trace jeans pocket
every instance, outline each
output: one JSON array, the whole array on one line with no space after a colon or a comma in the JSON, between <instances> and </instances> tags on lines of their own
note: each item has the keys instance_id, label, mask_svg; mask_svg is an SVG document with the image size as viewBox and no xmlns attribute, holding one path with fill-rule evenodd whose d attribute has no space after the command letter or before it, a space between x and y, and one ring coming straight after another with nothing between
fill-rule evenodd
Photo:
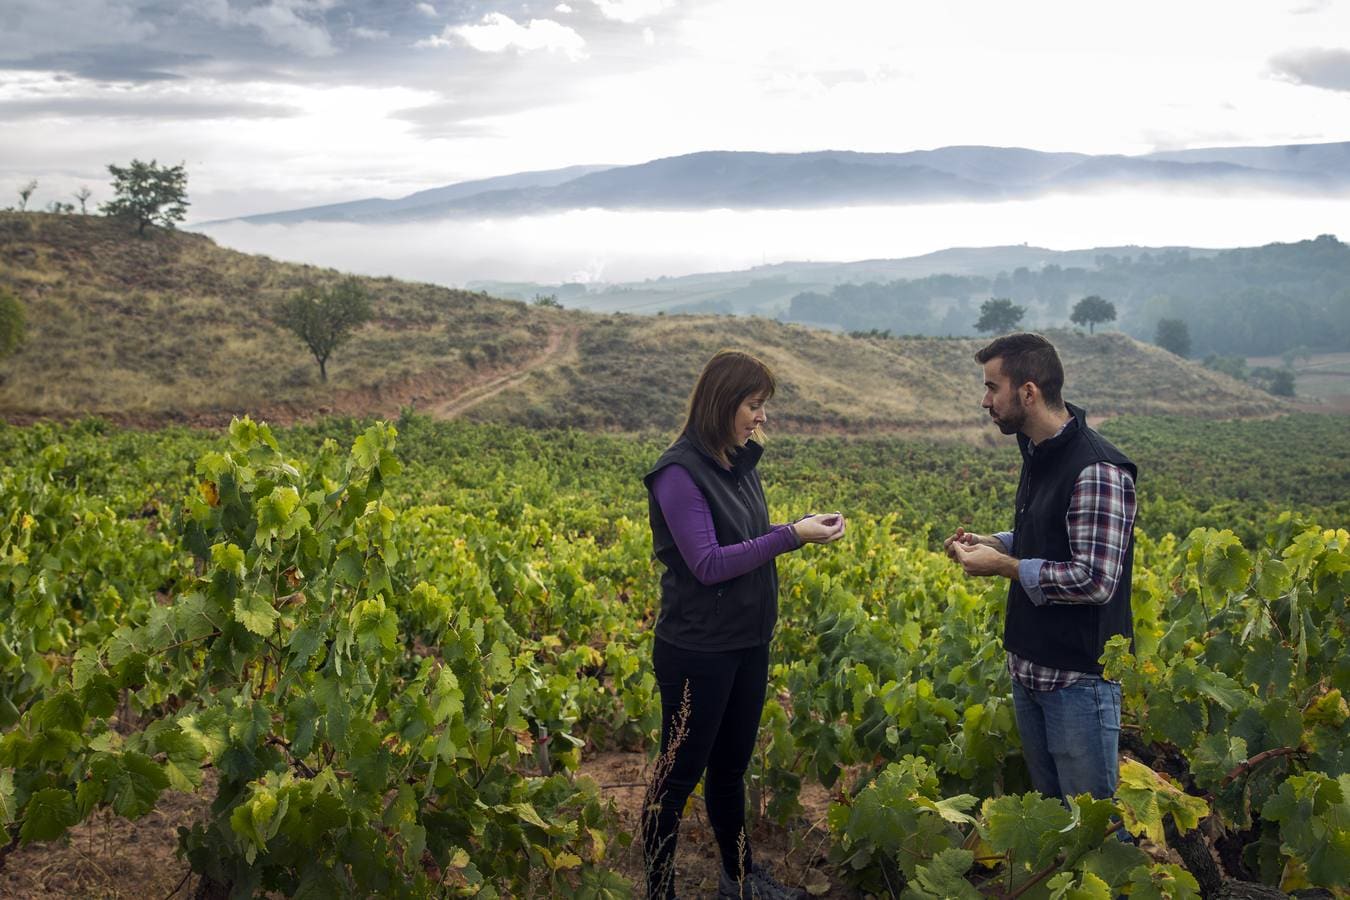
<instances>
[{"instance_id":1,"label":"jeans pocket","mask_svg":"<svg viewBox=\"0 0 1350 900\"><path fill-rule=\"evenodd\" d=\"M1096 703L1099 723L1103 730L1119 732L1120 728L1121 716L1121 705L1120 686L1098 678L1094 678L1093 687L1096 697Z\"/></svg>"}]
</instances>

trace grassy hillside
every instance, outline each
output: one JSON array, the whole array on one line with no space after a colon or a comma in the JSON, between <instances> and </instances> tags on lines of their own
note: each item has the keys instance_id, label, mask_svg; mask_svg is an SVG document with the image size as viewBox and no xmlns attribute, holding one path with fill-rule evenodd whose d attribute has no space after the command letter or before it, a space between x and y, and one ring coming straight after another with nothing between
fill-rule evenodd
<instances>
[{"instance_id":1,"label":"grassy hillside","mask_svg":"<svg viewBox=\"0 0 1350 900\"><path fill-rule=\"evenodd\" d=\"M19 354L0 362L0 415L11 420L96 414L130 422L219 422L240 411L287 422L320 414L393 415L406 405L442 417L620 430L670 429L678 423L686 394L704 359L721 346L736 346L761 354L776 368L783 386L772 413L780 427L800 431L988 431L973 353L979 341L855 338L761 319L705 316L604 316L539 307L423 284L363 277L375 300L376 317L332 356L327 385L298 339L273 324L269 314L278 300L305 283L338 279L342 273L226 251L200 235L164 232L142 241L114 222L92 217L0 213L0 286L17 294L28 309L29 338ZM1286 408L1274 398L1118 334L1085 337L1066 333L1057 337L1069 372L1068 396L1098 415L1169 413L1219 418L1272 415Z\"/></svg>"},{"instance_id":2,"label":"grassy hillside","mask_svg":"<svg viewBox=\"0 0 1350 900\"><path fill-rule=\"evenodd\" d=\"M188 233L158 233L143 241L117 223L99 217L0 214L0 284L18 295L27 308L29 340L18 356L1 362L0 410L10 416L97 414L213 422L236 411L257 411L276 419L303 416L321 408L352 412L388 412L420 396L435 397L500 368L520 365L546 343L556 317L481 295L388 279L362 278L375 300L376 319L333 354L327 385L320 384L318 369L302 342L270 321L277 300L307 283L335 281L341 273L224 250L205 237Z\"/></svg>"}]
</instances>

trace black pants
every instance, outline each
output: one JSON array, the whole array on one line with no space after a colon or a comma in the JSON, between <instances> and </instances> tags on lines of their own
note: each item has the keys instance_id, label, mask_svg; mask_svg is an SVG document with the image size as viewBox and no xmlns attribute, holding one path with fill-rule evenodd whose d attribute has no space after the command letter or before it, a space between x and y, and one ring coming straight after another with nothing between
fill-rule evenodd
<instances>
[{"instance_id":1,"label":"black pants","mask_svg":"<svg viewBox=\"0 0 1350 900\"><path fill-rule=\"evenodd\" d=\"M642 829L649 898L673 897L674 863L679 824L685 803L705 771L704 798L708 819L718 842L724 870L734 878L751 870L751 855L745 827L744 777L753 753L767 686L769 649L766 645L735 651L701 652L680 649L658 638L654 641L653 662L662 702L661 752L643 811Z\"/></svg>"}]
</instances>

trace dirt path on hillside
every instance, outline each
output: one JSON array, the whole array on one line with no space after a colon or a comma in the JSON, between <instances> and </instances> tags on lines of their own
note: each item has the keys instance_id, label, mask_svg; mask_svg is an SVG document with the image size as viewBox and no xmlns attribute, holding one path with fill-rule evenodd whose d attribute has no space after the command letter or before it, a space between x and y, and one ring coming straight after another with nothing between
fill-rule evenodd
<instances>
[{"instance_id":1,"label":"dirt path on hillside","mask_svg":"<svg viewBox=\"0 0 1350 900\"><path fill-rule=\"evenodd\" d=\"M540 354L522 365L477 384L471 384L463 391L428 408L427 412L432 418L444 420L454 419L471 409L507 389L522 383L535 371L545 366L562 364L577 358L577 343L579 328L574 325L551 332L548 341Z\"/></svg>"}]
</instances>

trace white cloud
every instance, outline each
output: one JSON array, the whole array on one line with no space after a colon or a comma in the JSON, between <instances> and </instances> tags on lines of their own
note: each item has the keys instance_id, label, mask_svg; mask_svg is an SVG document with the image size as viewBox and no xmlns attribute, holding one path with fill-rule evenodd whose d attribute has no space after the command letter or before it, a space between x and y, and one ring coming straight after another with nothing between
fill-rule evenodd
<instances>
[{"instance_id":1,"label":"white cloud","mask_svg":"<svg viewBox=\"0 0 1350 900\"><path fill-rule=\"evenodd\" d=\"M439 35L417 42L417 47L445 47L460 42L482 52L499 53L509 50L527 51L544 50L562 53L574 60L584 59L586 42L578 32L569 27L549 19L533 19L523 25L503 13L489 13L477 25L449 26Z\"/></svg>"},{"instance_id":2,"label":"white cloud","mask_svg":"<svg viewBox=\"0 0 1350 900\"><path fill-rule=\"evenodd\" d=\"M426 2L420 2L415 5L416 10L429 17L436 17L438 14L434 6Z\"/></svg>"},{"instance_id":3,"label":"white cloud","mask_svg":"<svg viewBox=\"0 0 1350 900\"><path fill-rule=\"evenodd\" d=\"M566 3L560 3L555 7L555 11L564 14L572 13L574 11L572 7Z\"/></svg>"},{"instance_id":4,"label":"white cloud","mask_svg":"<svg viewBox=\"0 0 1350 900\"><path fill-rule=\"evenodd\" d=\"M648 46L652 46L656 43L655 33L651 27L644 27L642 31L642 36L644 43Z\"/></svg>"},{"instance_id":5,"label":"white cloud","mask_svg":"<svg viewBox=\"0 0 1350 900\"><path fill-rule=\"evenodd\" d=\"M631 23L660 14L674 6L674 0L592 0L603 16L609 19Z\"/></svg>"}]
</instances>

